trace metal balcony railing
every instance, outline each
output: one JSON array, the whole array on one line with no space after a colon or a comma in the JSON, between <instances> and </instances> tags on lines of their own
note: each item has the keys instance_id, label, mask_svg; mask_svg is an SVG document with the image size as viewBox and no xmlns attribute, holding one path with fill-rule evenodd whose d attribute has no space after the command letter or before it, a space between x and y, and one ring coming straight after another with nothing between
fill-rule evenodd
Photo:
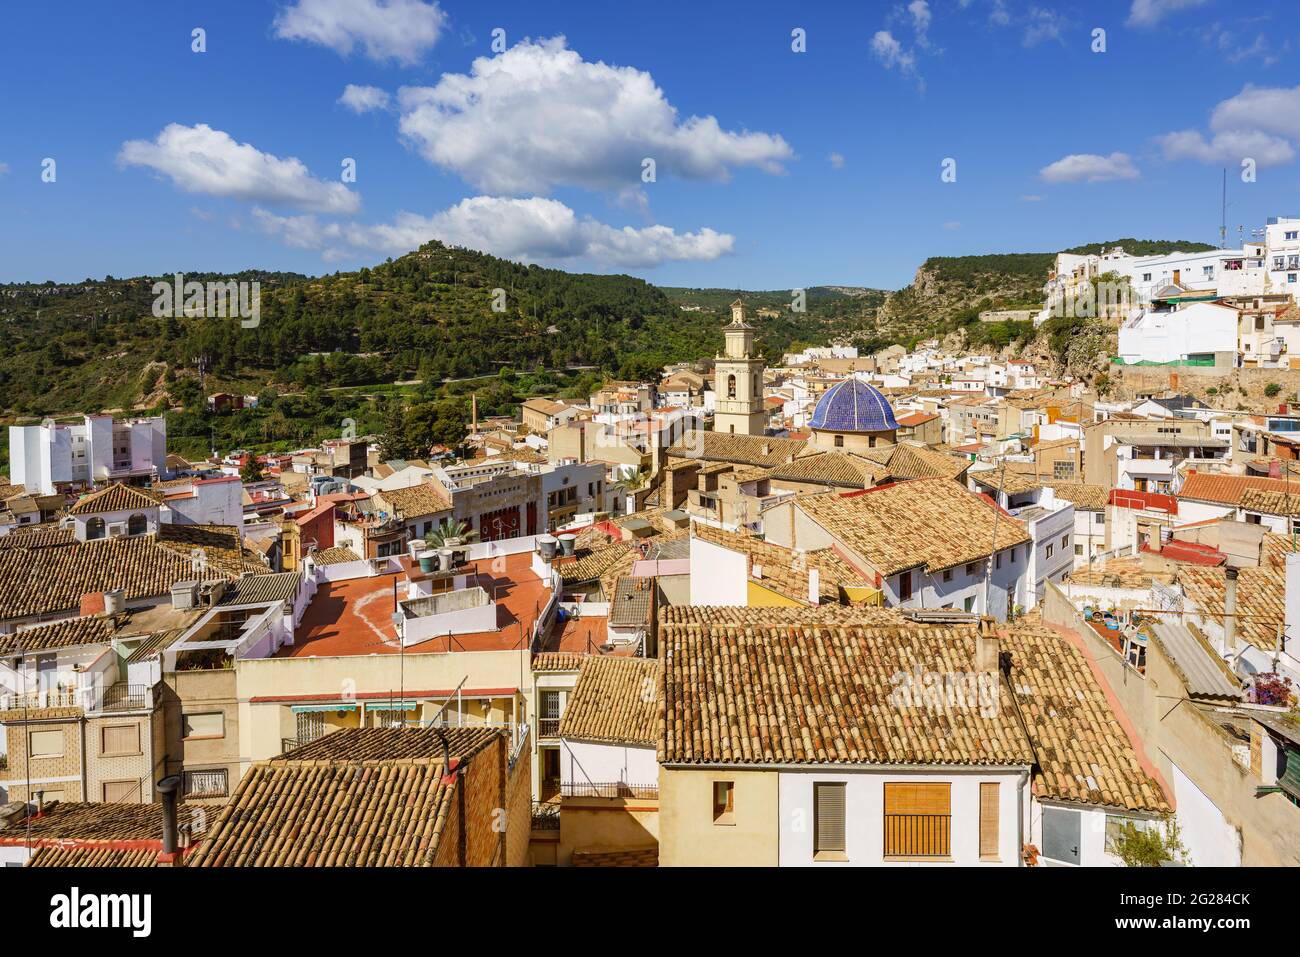
<instances>
[{"instance_id":1,"label":"metal balcony railing","mask_svg":"<svg viewBox=\"0 0 1300 957\"><path fill-rule=\"evenodd\" d=\"M227 768L185 771L183 780L184 786L184 796L188 798L208 798L228 796L229 792Z\"/></svg>"},{"instance_id":2,"label":"metal balcony railing","mask_svg":"<svg viewBox=\"0 0 1300 957\"><path fill-rule=\"evenodd\" d=\"M557 803L541 802L532 802L531 827L535 830L553 830L558 831L560 827L560 807Z\"/></svg>"},{"instance_id":3,"label":"metal balcony railing","mask_svg":"<svg viewBox=\"0 0 1300 957\"><path fill-rule=\"evenodd\" d=\"M628 798L648 800L656 800L658 796L658 785L631 784L624 782L565 782L561 784L562 797L577 798Z\"/></svg>"},{"instance_id":4,"label":"metal balcony railing","mask_svg":"<svg viewBox=\"0 0 1300 957\"><path fill-rule=\"evenodd\" d=\"M551 738L558 737L559 728L562 719L557 717L553 718L543 717L538 720L539 737L544 738Z\"/></svg>"},{"instance_id":5,"label":"metal balcony railing","mask_svg":"<svg viewBox=\"0 0 1300 957\"><path fill-rule=\"evenodd\" d=\"M133 685L125 683L118 683L105 688L98 710L103 711L124 711L148 709L151 705L150 687L146 685Z\"/></svg>"}]
</instances>

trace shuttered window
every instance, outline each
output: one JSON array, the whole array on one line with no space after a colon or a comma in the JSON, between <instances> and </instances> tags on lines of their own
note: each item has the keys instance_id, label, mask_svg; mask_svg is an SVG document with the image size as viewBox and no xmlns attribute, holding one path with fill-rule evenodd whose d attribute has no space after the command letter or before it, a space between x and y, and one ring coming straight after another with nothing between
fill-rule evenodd
<instances>
[{"instance_id":1,"label":"shuttered window","mask_svg":"<svg viewBox=\"0 0 1300 957\"><path fill-rule=\"evenodd\" d=\"M140 745L139 726L135 724L122 724L120 725L107 725L102 728L102 744L101 755L124 755L140 753Z\"/></svg>"},{"instance_id":2,"label":"shuttered window","mask_svg":"<svg viewBox=\"0 0 1300 957\"><path fill-rule=\"evenodd\" d=\"M950 783L909 783L894 782L885 784L884 819L884 853L886 857L947 857L950 853Z\"/></svg>"},{"instance_id":3,"label":"shuttered window","mask_svg":"<svg viewBox=\"0 0 1300 957\"><path fill-rule=\"evenodd\" d=\"M734 824L734 782L726 781L714 781L713 786L713 818L715 824Z\"/></svg>"},{"instance_id":4,"label":"shuttered window","mask_svg":"<svg viewBox=\"0 0 1300 957\"><path fill-rule=\"evenodd\" d=\"M981 858L997 859L999 855L999 791L1000 785L996 782L981 782L980 787L979 852Z\"/></svg>"},{"instance_id":5,"label":"shuttered window","mask_svg":"<svg viewBox=\"0 0 1300 957\"><path fill-rule=\"evenodd\" d=\"M842 783L819 782L814 784L814 808L815 854L843 854L846 850L845 818L846 812L846 785Z\"/></svg>"},{"instance_id":6,"label":"shuttered window","mask_svg":"<svg viewBox=\"0 0 1300 957\"><path fill-rule=\"evenodd\" d=\"M104 782L102 788L104 801L109 803L122 802L130 802L139 803L141 790L139 782L131 780Z\"/></svg>"}]
</instances>

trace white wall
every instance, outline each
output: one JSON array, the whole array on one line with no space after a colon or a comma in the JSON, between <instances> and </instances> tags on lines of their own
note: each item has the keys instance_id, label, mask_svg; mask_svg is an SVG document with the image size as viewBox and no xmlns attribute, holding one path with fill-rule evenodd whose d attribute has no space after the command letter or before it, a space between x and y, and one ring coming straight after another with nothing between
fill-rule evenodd
<instances>
[{"instance_id":1,"label":"white wall","mask_svg":"<svg viewBox=\"0 0 1300 957\"><path fill-rule=\"evenodd\" d=\"M1018 819L1022 800L1029 800L1021 790L1022 773L1017 770L933 773L905 773L870 770L833 773L814 769L780 772L778 784L779 824L779 866L843 867L848 866L1020 866L1022 834ZM951 782L950 862L884 861L884 784L888 782ZM843 782L846 786L846 862L814 861L814 786L818 782ZM981 782L999 782L999 860L981 862L979 852L979 795Z\"/></svg>"},{"instance_id":2,"label":"white wall","mask_svg":"<svg viewBox=\"0 0 1300 957\"><path fill-rule=\"evenodd\" d=\"M562 738L560 747L561 781L565 783L611 783L618 782L636 785L658 785L658 765L655 747L602 743Z\"/></svg>"},{"instance_id":3,"label":"white wall","mask_svg":"<svg viewBox=\"0 0 1300 957\"><path fill-rule=\"evenodd\" d=\"M1236 829L1229 824L1215 805L1177 766L1171 762L1175 800L1182 841L1188 850L1193 864L1199 866L1237 867L1241 865L1241 838Z\"/></svg>"},{"instance_id":4,"label":"white wall","mask_svg":"<svg viewBox=\"0 0 1300 957\"><path fill-rule=\"evenodd\" d=\"M691 574L690 579L690 605L729 606L745 606L748 602L748 556L693 537L690 543Z\"/></svg>"}]
</instances>

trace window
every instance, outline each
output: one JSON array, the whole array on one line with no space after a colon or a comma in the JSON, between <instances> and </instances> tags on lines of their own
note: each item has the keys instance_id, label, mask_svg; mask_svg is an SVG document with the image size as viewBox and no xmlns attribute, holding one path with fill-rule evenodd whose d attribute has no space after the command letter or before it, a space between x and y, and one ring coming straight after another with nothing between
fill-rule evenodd
<instances>
[{"instance_id":1,"label":"window","mask_svg":"<svg viewBox=\"0 0 1300 957\"><path fill-rule=\"evenodd\" d=\"M965 570L967 575L970 576L976 575L978 571L978 563L974 562L967 563Z\"/></svg>"},{"instance_id":2,"label":"window","mask_svg":"<svg viewBox=\"0 0 1300 957\"><path fill-rule=\"evenodd\" d=\"M139 724L129 724L105 725L101 730L101 755L105 756L120 755L132 755L141 753L139 729Z\"/></svg>"},{"instance_id":3,"label":"window","mask_svg":"<svg viewBox=\"0 0 1300 957\"><path fill-rule=\"evenodd\" d=\"M734 824L734 782L728 781L714 781L713 786L713 822L718 825L729 825Z\"/></svg>"},{"instance_id":4,"label":"window","mask_svg":"<svg viewBox=\"0 0 1300 957\"><path fill-rule=\"evenodd\" d=\"M188 771L183 772L184 797L197 798L225 797L229 794L228 781L228 771L224 768Z\"/></svg>"},{"instance_id":5,"label":"window","mask_svg":"<svg viewBox=\"0 0 1300 957\"><path fill-rule=\"evenodd\" d=\"M57 757L63 756L64 750L64 735L61 729L54 730L38 730L29 732L29 755L34 758Z\"/></svg>"},{"instance_id":6,"label":"window","mask_svg":"<svg viewBox=\"0 0 1300 957\"><path fill-rule=\"evenodd\" d=\"M998 553L995 558L995 568L1000 570L1002 563L1002 554Z\"/></svg>"},{"instance_id":7,"label":"window","mask_svg":"<svg viewBox=\"0 0 1300 957\"><path fill-rule=\"evenodd\" d=\"M975 603L975 596L968 596L964 601L963 605L966 612L969 613L973 611Z\"/></svg>"},{"instance_id":8,"label":"window","mask_svg":"<svg viewBox=\"0 0 1300 957\"><path fill-rule=\"evenodd\" d=\"M910 570L899 575L899 583L898 592L900 601L908 601L912 596L912 573Z\"/></svg>"},{"instance_id":9,"label":"window","mask_svg":"<svg viewBox=\"0 0 1300 957\"><path fill-rule=\"evenodd\" d=\"M136 536L145 534L148 528L147 519L145 515L137 513L131 516L128 520L128 524L127 531L129 536Z\"/></svg>"},{"instance_id":10,"label":"window","mask_svg":"<svg viewBox=\"0 0 1300 957\"><path fill-rule=\"evenodd\" d=\"M1095 525L1104 525L1105 521L1105 516L1103 512L1099 512L1095 515L1094 522Z\"/></svg>"},{"instance_id":11,"label":"window","mask_svg":"<svg viewBox=\"0 0 1300 957\"><path fill-rule=\"evenodd\" d=\"M187 739L192 738L219 738L224 737L224 715L220 712L183 714L183 737Z\"/></svg>"},{"instance_id":12,"label":"window","mask_svg":"<svg viewBox=\"0 0 1300 957\"><path fill-rule=\"evenodd\" d=\"M1067 535L1062 537L1061 541L1061 545L1062 549L1068 548L1069 542L1069 536Z\"/></svg>"},{"instance_id":13,"label":"window","mask_svg":"<svg viewBox=\"0 0 1300 957\"><path fill-rule=\"evenodd\" d=\"M1125 825L1132 825L1136 830L1144 832L1153 829L1156 825L1156 821L1112 815L1106 815L1105 824L1105 851L1112 854L1116 853L1116 845L1122 834Z\"/></svg>"},{"instance_id":14,"label":"window","mask_svg":"<svg viewBox=\"0 0 1300 957\"><path fill-rule=\"evenodd\" d=\"M1009 550L1010 557L1010 561L1014 564L1017 560L1017 548L1013 547Z\"/></svg>"},{"instance_id":15,"label":"window","mask_svg":"<svg viewBox=\"0 0 1300 957\"><path fill-rule=\"evenodd\" d=\"M844 435L834 435L834 447L843 447L844 443Z\"/></svg>"},{"instance_id":16,"label":"window","mask_svg":"<svg viewBox=\"0 0 1300 957\"><path fill-rule=\"evenodd\" d=\"M814 786L814 858L820 860L847 860L845 827L846 787L845 783L817 782Z\"/></svg>"},{"instance_id":17,"label":"window","mask_svg":"<svg viewBox=\"0 0 1300 957\"><path fill-rule=\"evenodd\" d=\"M979 850L980 858L984 860L997 860L999 856L999 791L1000 785L996 782L980 782Z\"/></svg>"},{"instance_id":18,"label":"window","mask_svg":"<svg viewBox=\"0 0 1300 957\"><path fill-rule=\"evenodd\" d=\"M892 782L884 784L884 856L889 857L948 857L950 853L950 783L929 784Z\"/></svg>"},{"instance_id":19,"label":"window","mask_svg":"<svg viewBox=\"0 0 1300 957\"><path fill-rule=\"evenodd\" d=\"M942 574L942 580L946 583L952 580L952 569L945 569Z\"/></svg>"},{"instance_id":20,"label":"window","mask_svg":"<svg viewBox=\"0 0 1300 957\"><path fill-rule=\"evenodd\" d=\"M736 376L733 374L728 376L727 383L727 397L730 399L736 399Z\"/></svg>"},{"instance_id":21,"label":"window","mask_svg":"<svg viewBox=\"0 0 1300 957\"><path fill-rule=\"evenodd\" d=\"M1074 554L1077 556L1083 556L1083 546L1078 544L1074 545Z\"/></svg>"},{"instance_id":22,"label":"window","mask_svg":"<svg viewBox=\"0 0 1300 957\"><path fill-rule=\"evenodd\" d=\"M123 780L119 781L105 781L102 786L103 801L110 803L133 802L139 803L140 791L139 782L132 780Z\"/></svg>"},{"instance_id":23,"label":"window","mask_svg":"<svg viewBox=\"0 0 1300 957\"><path fill-rule=\"evenodd\" d=\"M106 528L104 520L96 515L86 522L86 540L94 540L104 538L106 533Z\"/></svg>"},{"instance_id":24,"label":"window","mask_svg":"<svg viewBox=\"0 0 1300 957\"><path fill-rule=\"evenodd\" d=\"M1300 237L1300 231L1286 231L1284 234L1284 240L1294 240Z\"/></svg>"}]
</instances>

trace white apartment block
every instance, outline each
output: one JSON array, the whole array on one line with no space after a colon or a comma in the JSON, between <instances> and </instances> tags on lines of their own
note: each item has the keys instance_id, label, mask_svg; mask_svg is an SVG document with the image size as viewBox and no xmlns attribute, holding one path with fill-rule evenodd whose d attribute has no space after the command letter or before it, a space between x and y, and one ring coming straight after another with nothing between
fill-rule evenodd
<instances>
[{"instance_id":1,"label":"white apartment block","mask_svg":"<svg viewBox=\"0 0 1300 957\"><path fill-rule=\"evenodd\" d=\"M11 482L22 484L32 493L54 494L62 487L85 486L112 481L158 478L165 474L166 450L166 421L162 416L128 420L116 420L107 415L86 416L82 424L56 424L50 421L36 426L11 426L9 430Z\"/></svg>"}]
</instances>

